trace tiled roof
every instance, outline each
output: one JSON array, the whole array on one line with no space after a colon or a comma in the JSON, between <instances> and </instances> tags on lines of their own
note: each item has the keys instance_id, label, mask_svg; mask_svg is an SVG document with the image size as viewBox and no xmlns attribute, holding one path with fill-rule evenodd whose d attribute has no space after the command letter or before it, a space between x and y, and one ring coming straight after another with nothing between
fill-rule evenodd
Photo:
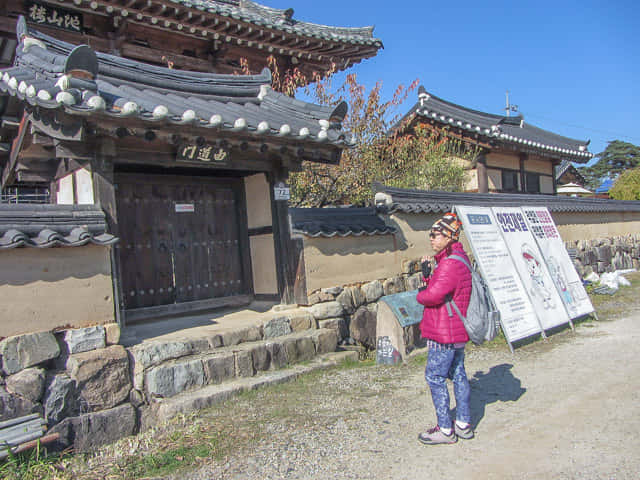
<instances>
[{"instance_id":1,"label":"tiled roof","mask_svg":"<svg viewBox=\"0 0 640 480\"><path fill-rule=\"evenodd\" d=\"M118 238L108 233L104 212L94 205L41 205L25 204L11 205L1 204L0 209L0 250L21 247L35 247L40 248L64 246L81 246L90 243L100 245L109 245L117 242Z\"/></svg>"},{"instance_id":2,"label":"tiled roof","mask_svg":"<svg viewBox=\"0 0 640 480\"><path fill-rule=\"evenodd\" d=\"M345 236L378 235L391 234L397 231L395 227L386 225L382 219L377 215L375 208L370 207L364 208L289 208L294 233L300 233L312 237L322 237Z\"/></svg>"},{"instance_id":3,"label":"tiled roof","mask_svg":"<svg viewBox=\"0 0 640 480\"><path fill-rule=\"evenodd\" d=\"M284 138L307 142L340 146L350 145L351 140L342 133L340 121L346 112L346 105L335 109L303 102L274 91L270 88L271 75L266 69L259 75L240 76L181 71L151 65L102 53L94 53L88 46L76 47L35 31L24 32L19 25L17 31L21 40L17 48L15 66L0 71L0 91L23 100L31 105L51 110L60 110L73 115L107 117L114 120L139 119L153 126L165 124L188 127L209 128L263 137ZM90 63L93 55L97 57L97 75L94 81L72 77L69 73L78 57Z\"/></svg>"},{"instance_id":4,"label":"tiled roof","mask_svg":"<svg viewBox=\"0 0 640 480\"><path fill-rule=\"evenodd\" d=\"M491 114L467 108L441 99L429 93L421 86L419 90L419 101L403 119L392 130L396 129L412 115L419 116L436 122L441 125L448 126L472 133L495 143L503 143L527 150L534 151L546 156L561 158L569 158L575 162L586 162L594 156L587 150L589 141L576 140L547 131L526 123L522 116L508 117Z\"/></svg>"},{"instance_id":5,"label":"tiled roof","mask_svg":"<svg viewBox=\"0 0 640 480\"><path fill-rule=\"evenodd\" d=\"M546 206L552 212L640 212L640 201L625 201L586 197L582 198L546 195L518 194L505 194L495 193L487 194L412 190L388 187L378 184L373 186L376 192L376 206L380 211L392 213L397 211L408 213L443 213L449 211L456 205L491 206Z\"/></svg>"}]
</instances>

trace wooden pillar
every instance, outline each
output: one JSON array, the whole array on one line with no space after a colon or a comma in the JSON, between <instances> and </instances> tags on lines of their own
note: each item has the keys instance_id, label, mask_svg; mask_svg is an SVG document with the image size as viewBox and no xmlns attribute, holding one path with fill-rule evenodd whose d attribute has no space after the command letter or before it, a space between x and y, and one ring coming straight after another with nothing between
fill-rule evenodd
<instances>
[{"instance_id":1,"label":"wooden pillar","mask_svg":"<svg viewBox=\"0 0 640 480\"><path fill-rule=\"evenodd\" d=\"M275 200L274 193L274 188L279 182L286 183L288 176L288 169L279 162L269 176L269 184L272 209L273 229L277 278L278 284L278 293L283 304L289 304L296 303L295 287L297 270L299 259L299 249L297 243L292 240L287 200Z\"/></svg>"},{"instance_id":2,"label":"wooden pillar","mask_svg":"<svg viewBox=\"0 0 640 480\"><path fill-rule=\"evenodd\" d=\"M116 202L116 188L114 182L114 158L116 154L116 149L112 139L103 139L97 143L95 156L91 161L91 168L95 203L104 211L108 230L113 236L119 236L118 220ZM119 255L119 242L110 247L110 253L115 314L115 319L120 326L124 328L124 321L122 297Z\"/></svg>"},{"instance_id":3,"label":"wooden pillar","mask_svg":"<svg viewBox=\"0 0 640 480\"><path fill-rule=\"evenodd\" d=\"M525 191L526 193L526 181L525 166L525 162L528 158L528 154L524 153L520 153L520 160L519 164L520 168L520 191L524 193Z\"/></svg>"},{"instance_id":4,"label":"wooden pillar","mask_svg":"<svg viewBox=\"0 0 640 480\"><path fill-rule=\"evenodd\" d=\"M552 162L552 183L553 195L557 195L557 189L556 170L556 166L560 164L553 161Z\"/></svg>"},{"instance_id":5,"label":"wooden pillar","mask_svg":"<svg viewBox=\"0 0 640 480\"><path fill-rule=\"evenodd\" d=\"M476 165L477 175L478 189L478 193L488 193L488 176L486 162L486 157L484 154L480 154L477 159Z\"/></svg>"}]
</instances>

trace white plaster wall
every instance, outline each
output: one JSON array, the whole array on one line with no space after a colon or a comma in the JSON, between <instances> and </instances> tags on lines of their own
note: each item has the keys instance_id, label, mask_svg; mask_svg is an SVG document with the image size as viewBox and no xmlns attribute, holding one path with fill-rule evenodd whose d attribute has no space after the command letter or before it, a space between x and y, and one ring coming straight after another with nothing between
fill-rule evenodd
<instances>
[{"instance_id":1,"label":"white plaster wall","mask_svg":"<svg viewBox=\"0 0 640 480\"><path fill-rule=\"evenodd\" d=\"M253 279L254 293L259 294L278 294L275 254L273 234L265 234L250 237L250 244Z\"/></svg>"},{"instance_id":2,"label":"white plaster wall","mask_svg":"<svg viewBox=\"0 0 640 480\"><path fill-rule=\"evenodd\" d=\"M76 180L76 196L78 204L94 204L94 196L92 176L91 172L84 168L82 168L74 172Z\"/></svg>"},{"instance_id":3,"label":"white plaster wall","mask_svg":"<svg viewBox=\"0 0 640 480\"><path fill-rule=\"evenodd\" d=\"M272 225L272 218L269 186L265 174L261 173L251 176L245 177L244 181L247 206L248 228L262 227Z\"/></svg>"},{"instance_id":4,"label":"white plaster wall","mask_svg":"<svg viewBox=\"0 0 640 480\"><path fill-rule=\"evenodd\" d=\"M51 330L57 327L77 328L115 322L109 248L93 245L81 247L65 248L19 248L0 251L0 303L2 310L0 325L0 336L4 337L31 332Z\"/></svg>"},{"instance_id":5,"label":"white plaster wall","mask_svg":"<svg viewBox=\"0 0 640 480\"><path fill-rule=\"evenodd\" d=\"M57 195L56 204L74 204L73 176L73 172L64 177L60 178L57 183Z\"/></svg>"}]
</instances>

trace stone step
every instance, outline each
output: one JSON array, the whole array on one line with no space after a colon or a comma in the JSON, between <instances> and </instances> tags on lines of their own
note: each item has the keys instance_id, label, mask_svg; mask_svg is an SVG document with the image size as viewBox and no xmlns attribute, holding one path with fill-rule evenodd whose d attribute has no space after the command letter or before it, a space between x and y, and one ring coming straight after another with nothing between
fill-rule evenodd
<instances>
[{"instance_id":1,"label":"stone step","mask_svg":"<svg viewBox=\"0 0 640 480\"><path fill-rule=\"evenodd\" d=\"M172 397L186 391L198 389L211 384L218 384L238 378L252 377L260 372L280 369L286 366L311 360L317 356L335 351L337 347L337 331L330 329L311 329L264 340L248 341L212 349L201 349L193 348L193 343L177 342L173 344L163 344L161 350L146 349L134 351L130 359L133 365L133 386L150 401L154 399Z\"/></svg>"},{"instance_id":2,"label":"stone step","mask_svg":"<svg viewBox=\"0 0 640 480\"><path fill-rule=\"evenodd\" d=\"M318 355L312 361L302 364L296 364L280 370L263 372L253 377L245 378L240 378L216 385L208 385L196 390L181 393L170 398L155 398L149 407L144 409L141 419L141 429L144 430L157 424L158 420L167 420L179 414L185 414L214 405L242 392L253 390L269 385L278 384L293 380L302 375L319 369L323 369L335 366L347 360L358 361L358 352L352 351L337 351Z\"/></svg>"}]
</instances>

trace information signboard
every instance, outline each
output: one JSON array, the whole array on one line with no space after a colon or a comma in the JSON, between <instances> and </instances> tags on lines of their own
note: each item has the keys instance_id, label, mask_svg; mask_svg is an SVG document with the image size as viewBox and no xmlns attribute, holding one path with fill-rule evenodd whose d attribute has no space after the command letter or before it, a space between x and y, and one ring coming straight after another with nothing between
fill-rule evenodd
<instances>
[{"instance_id":1,"label":"information signboard","mask_svg":"<svg viewBox=\"0 0 640 480\"><path fill-rule=\"evenodd\" d=\"M493 214L499 227L516 269L534 307L535 314L544 330L563 324L569 323L570 319L558 292L555 287L546 264L539 249L536 241L525 219L525 215L519 207L492 207Z\"/></svg>"},{"instance_id":2,"label":"information signboard","mask_svg":"<svg viewBox=\"0 0 640 480\"><path fill-rule=\"evenodd\" d=\"M462 221L463 229L468 240L481 273L486 282L494 302L500 313L500 320L505 337L509 343L541 332L542 328L534 312L534 308L514 265L508 248L493 215L490 207L455 206L456 211Z\"/></svg>"},{"instance_id":3,"label":"information signboard","mask_svg":"<svg viewBox=\"0 0 640 480\"><path fill-rule=\"evenodd\" d=\"M587 293L566 249L551 215L546 207L526 207L522 207L527 223L535 238L555 286L570 318L574 319L595 312Z\"/></svg>"}]
</instances>

